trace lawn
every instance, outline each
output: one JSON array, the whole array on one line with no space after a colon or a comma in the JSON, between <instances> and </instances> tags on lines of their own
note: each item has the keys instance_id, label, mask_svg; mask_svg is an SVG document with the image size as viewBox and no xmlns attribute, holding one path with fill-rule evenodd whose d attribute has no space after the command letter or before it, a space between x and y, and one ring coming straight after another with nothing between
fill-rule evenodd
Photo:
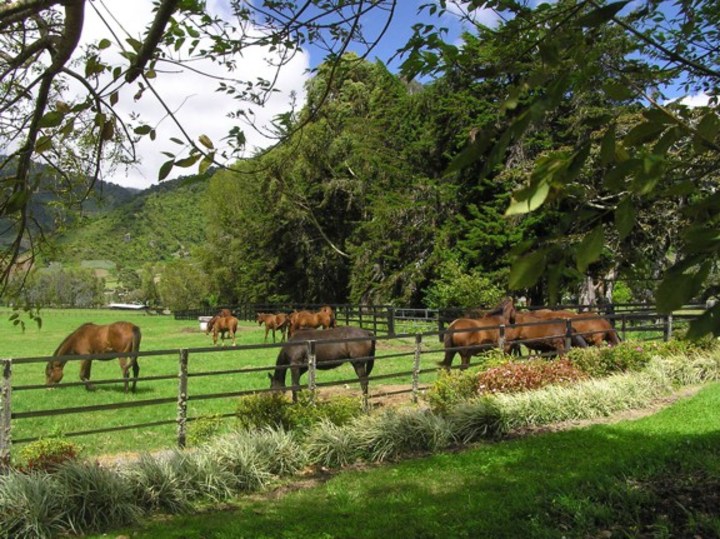
<instances>
[{"instance_id":1,"label":"lawn","mask_svg":"<svg viewBox=\"0 0 720 539\"><path fill-rule=\"evenodd\" d=\"M0 322L0 357L17 359L49 356L66 336L84 322L107 323L118 320L126 320L137 324L142 330L141 352L157 352L139 359L141 370L136 394L125 394L120 379L121 372L115 360L92 362L92 381L111 380L106 384L98 384L95 392L89 392L82 386L62 385L78 381L79 364L74 360L66 365L63 383L56 389L21 389L22 386L44 384L45 361L13 364L12 413L41 410L165 399L166 403L119 410L86 412L63 415L14 419L12 426L12 437L17 448L25 439L117 426L174 420L177 414L179 349L189 349L189 418L234 413L238 398L222 396L227 393L263 390L269 388L268 375L277 358L278 346L267 348L255 346L263 343L264 329L254 322L242 322L237 337L238 347L213 348L210 336L204 335L197 321L175 320L172 316L147 314L143 312L104 310L42 310L42 327L27 323L25 331L7 322ZM170 424L118 432L86 435L74 439L90 455L173 447L176 442L176 426ZM377 360L370 385L371 393L378 392L380 385L402 384L409 387L413 360L414 338L410 337L378 342ZM441 342L434 336L426 339L428 353L422 355L423 383L431 382L436 377L436 362L440 356ZM318 372L317 383L345 381L349 391L357 391L359 385L352 367L343 365L336 369ZM12 311L0 311L0 320L8 319ZM259 369L240 373L227 373L238 369ZM160 380L147 378L164 376L170 379Z\"/></svg>"},{"instance_id":2,"label":"lawn","mask_svg":"<svg viewBox=\"0 0 720 539\"><path fill-rule=\"evenodd\" d=\"M188 516L154 518L141 528L116 532L137 538L269 538L484 537L500 538L621 537L717 537L720 533L720 518L717 510L720 469L720 384L710 384L693 397L680 401L654 415L637 420L485 444L469 450L445 453L395 464L345 471L316 486L297 490L283 486L280 496L249 496L238 499L232 507Z\"/></svg>"}]
</instances>

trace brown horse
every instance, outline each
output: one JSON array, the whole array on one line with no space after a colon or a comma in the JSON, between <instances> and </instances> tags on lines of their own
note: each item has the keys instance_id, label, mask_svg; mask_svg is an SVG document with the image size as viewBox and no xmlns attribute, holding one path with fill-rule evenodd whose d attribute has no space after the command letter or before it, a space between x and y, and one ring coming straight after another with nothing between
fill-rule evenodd
<instances>
[{"instance_id":1,"label":"brown horse","mask_svg":"<svg viewBox=\"0 0 720 539\"><path fill-rule=\"evenodd\" d=\"M300 382L300 376L308 370L308 350L305 340L316 340L315 355L317 369L324 370L336 368L347 360L350 360L359 379L364 397L367 398L368 390L368 377L372 371L374 365L375 349L375 342L374 335L371 331L349 326L320 330L309 330L303 331L289 338L287 343L283 345L276 362L276 367L273 374L267 373L271 381L271 389L284 389L287 370L290 368L293 388L293 402L297 402L297 387Z\"/></svg>"},{"instance_id":2,"label":"brown horse","mask_svg":"<svg viewBox=\"0 0 720 539\"><path fill-rule=\"evenodd\" d=\"M280 330L281 334L281 342L286 341L286 335L289 323L289 318L287 314L283 313L278 313L274 314L270 313L257 313L256 321L261 325L265 324L265 333L264 342L267 342L268 332L272 331L273 342L276 342L275 330Z\"/></svg>"},{"instance_id":3,"label":"brown horse","mask_svg":"<svg viewBox=\"0 0 720 539\"><path fill-rule=\"evenodd\" d=\"M218 336L220 336L222 346L224 346L224 342L228 333L232 341L233 346L236 346L236 339L235 335L238 327L238 319L233 316L222 316L216 315L208 321L206 328L206 335L212 332L213 338L213 344L217 346Z\"/></svg>"},{"instance_id":4,"label":"brown horse","mask_svg":"<svg viewBox=\"0 0 720 539\"><path fill-rule=\"evenodd\" d=\"M461 356L461 369L468 368L470 359L473 355L477 355L490 348L498 345L500 338L499 326L514 323L514 306L511 298L506 298L499 306L478 319L460 318L452 322L448 327L443 339L445 351L444 360L438 364L449 370L456 352Z\"/></svg>"},{"instance_id":5,"label":"brown horse","mask_svg":"<svg viewBox=\"0 0 720 539\"><path fill-rule=\"evenodd\" d=\"M318 311L319 313L323 313L327 314L330 318L330 326L328 327L337 327L335 312L332 307L328 305L323 305Z\"/></svg>"},{"instance_id":6,"label":"brown horse","mask_svg":"<svg viewBox=\"0 0 720 539\"><path fill-rule=\"evenodd\" d=\"M584 312L586 313L577 313L566 310L560 310L540 309L542 310L533 311L532 315L538 318L549 319L553 318L566 320L568 319L572 320L572 328L590 345L599 346L606 342L612 346L619 344L620 340L617 332L606 318L601 317L596 313Z\"/></svg>"},{"instance_id":7,"label":"brown horse","mask_svg":"<svg viewBox=\"0 0 720 539\"><path fill-rule=\"evenodd\" d=\"M127 357L118 358L123 373L125 393L129 386L129 370L132 366L133 374L132 392L135 392L136 384L139 374L139 367L136 354L139 350L141 338L140 328L130 322L115 322L107 325L97 325L93 323L83 324L61 342L52 356L61 358L48 361L46 368L46 385L51 386L59 383L63 377L64 364L68 361L61 356L74 355L81 355L102 354L110 352L127 353ZM91 359L82 359L80 370L80 379L84 382L88 391L95 388L89 381L91 372Z\"/></svg>"},{"instance_id":8,"label":"brown horse","mask_svg":"<svg viewBox=\"0 0 720 539\"><path fill-rule=\"evenodd\" d=\"M324 329L333 328L335 323L334 314L324 310L313 312L305 310L292 312L289 316L290 320L288 335L293 336L298 329L316 329L321 327Z\"/></svg>"},{"instance_id":9,"label":"brown horse","mask_svg":"<svg viewBox=\"0 0 720 539\"><path fill-rule=\"evenodd\" d=\"M534 316L536 312L519 312L515 311L515 323L520 325L509 327L506 334L505 353L520 352L519 345L521 343L531 350L543 353L550 353L554 355L563 355L566 351L566 339L567 327L564 320L560 320L557 316L553 318L545 318ZM588 347L585 340L574 327L571 336L571 345L582 347Z\"/></svg>"}]
</instances>

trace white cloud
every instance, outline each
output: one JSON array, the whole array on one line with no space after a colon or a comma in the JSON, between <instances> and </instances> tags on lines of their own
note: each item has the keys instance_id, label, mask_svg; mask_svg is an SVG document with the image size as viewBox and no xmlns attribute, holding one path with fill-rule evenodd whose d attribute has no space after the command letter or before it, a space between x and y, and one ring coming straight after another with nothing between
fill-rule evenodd
<instances>
[{"instance_id":1,"label":"white cloud","mask_svg":"<svg viewBox=\"0 0 720 539\"><path fill-rule=\"evenodd\" d=\"M709 103L710 96L703 92L698 94L685 96L680 99L679 102L691 108L705 106L707 106Z\"/></svg>"},{"instance_id":2,"label":"white cloud","mask_svg":"<svg viewBox=\"0 0 720 539\"><path fill-rule=\"evenodd\" d=\"M447 10L454 15L460 17L464 17L477 24L481 24L492 28L497 26L500 20L500 18L495 10L486 8L472 9L468 9L470 2L462 0L449 0L447 3Z\"/></svg>"},{"instance_id":3,"label":"white cloud","mask_svg":"<svg viewBox=\"0 0 720 539\"><path fill-rule=\"evenodd\" d=\"M216 92L217 81L185 69L165 64L157 66L158 76L152 81L155 89L179 120L188 135L197 142L199 135L207 135L218 147L228 130L242 122L227 117L228 113L244 106L225 94ZM158 171L162 163L169 159L161 151L177 153L182 147L170 141L170 137L183 138L179 129L166 114L158 100L147 89L141 100L135 101L133 96L138 87L136 82L132 88L125 87L114 110L127 119L132 112L138 114L141 120L156 129L157 137L153 143L145 137L136 147L141 162L128 170L120 169L105 175L103 179L128 187L145 188L157 183ZM290 91L298 95L298 102L302 104L304 97L303 83L307 80L308 54L299 54L281 73L276 86L282 91L272 97L264 107L254 109L256 122L261 125L267 124L275 115L290 110ZM133 0L132 2L112 3L113 21L104 13L105 20L111 25L120 39L126 38L125 31L137 39L141 38L143 31L152 19L152 2L148 0ZM246 52L238 61L236 77L240 78L273 77L273 71L265 62L266 51L255 49ZM116 41L92 9L88 8L82 41L89 42L104 38ZM254 149L266 147L271 142L250 128L245 129L247 154L251 155ZM193 63L194 69L218 76L229 76L210 60ZM196 166L188 169L174 169L169 178L190 174L197 170ZM224 9L227 3L214 0L208 3L211 11L218 6ZM102 10L102 2L92 3Z\"/></svg>"}]
</instances>

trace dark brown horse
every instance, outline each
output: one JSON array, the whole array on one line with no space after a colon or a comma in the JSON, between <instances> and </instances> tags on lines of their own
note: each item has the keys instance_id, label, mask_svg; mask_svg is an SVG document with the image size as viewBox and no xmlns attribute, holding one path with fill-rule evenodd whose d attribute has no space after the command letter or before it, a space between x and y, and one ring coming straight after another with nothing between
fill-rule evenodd
<instances>
[{"instance_id":1,"label":"dark brown horse","mask_svg":"<svg viewBox=\"0 0 720 539\"><path fill-rule=\"evenodd\" d=\"M213 344L217 345L219 335L223 346L227 333L232 341L233 346L236 346L236 339L235 335L238 327L238 319L233 316L224 316L216 315L208 321L206 328L206 335L212 332L213 338Z\"/></svg>"},{"instance_id":2,"label":"dark brown horse","mask_svg":"<svg viewBox=\"0 0 720 539\"><path fill-rule=\"evenodd\" d=\"M471 357L499 344L500 336L499 326L514 323L514 306L511 298L507 298L497 307L478 319L462 318L457 319L450 324L446 330L443 341L445 350L444 360L438 364L449 370L456 352L461 356L461 369L467 369Z\"/></svg>"},{"instance_id":3,"label":"dark brown horse","mask_svg":"<svg viewBox=\"0 0 720 539\"><path fill-rule=\"evenodd\" d=\"M350 326L344 326L323 330L312 329L299 331L288 339L287 343L283 346L278 356L274 373L269 375L272 389L284 389L287 370L291 371L292 386L299 386L300 376L308 370L308 349L306 341L316 340L315 351L317 369L324 370L336 368L347 360L350 360L359 379L364 397L367 398L368 390L368 378L374 366L375 346L374 334L370 331ZM297 402L297 389L293 387L293 402Z\"/></svg>"},{"instance_id":4,"label":"dark brown horse","mask_svg":"<svg viewBox=\"0 0 720 539\"><path fill-rule=\"evenodd\" d=\"M335 326L334 313L323 310L315 312L305 310L292 312L289 316L290 320L288 336L293 336L298 329L316 329L322 327L324 330Z\"/></svg>"},{"instance_id":5,"label":"dark brown horse","mask_svg":"<svg viewBox=\"0 0 720 539\"><path fill-rule=\"evenodd\" d=\"M596 313L584 312L586 313L577 313L566 310L557 310L543 309L541 310L533 311L532 315L539 318L548 319L556 318L565 320L570 319L574 330L579 335L590 345L599 346L605 342L613 346L619 344L620 340L617 332L606 318L601 317Z\"/></svg>"},{"instance_id":6,"label":"dark brown horse","mask_svg":"<svg viewBox=\"0 0 720 539\"><path fill-rule=\"evenodd\" d=\"M535 312L519 312L515 311L515 325L508 328L506 335L505 353L513 351L520 353L519 344L523 344L530 350L543 353L549 353L553 355L563 355L566 351L566 339L567 329L566 322L558 317L550 318L535 317ZM571 334L571 346L587 347L587 343L574 327Z\"/></svg>"},{"instance_id":7,"label":"dark brown horse","mask_svg":"<svg viewBox=\"0 0 720 539\"><path fill-rule=\"evenodd\" d=\"M275 333L278 329L281 333L281 342L285 341L289 323L288 315L284 313L257 313L256 320L260 325L265 325L265 333L264 342L267 342L268 333L272 331L273 342L276 342L276 337Z\"/></svg>"},{"instance_id":8,"label":"dark brown horse","mask_svg":"<svg viewBox=\"0 0 720 539\"><path fill-rule=\"evenodd\" d=\"M112 352L127 353L127 356L118 358L123 373L125 393L129 389L129 371L131 367L133 371L132 392L135 392L136 384L139 374L139 367L136 354L139 350L141 339L141 333L139 327L129 322L116 322L106 325L97 325L93 323L83 324L61 342L53 355L60 358L51 360L46 364L46 385L51 386L59 383L63 377L64 364L68 361L61 356L101 354ZM91 359L82 359L80 370L80 379L85 382L86 389L91 390L95 387L89 382L91 371Z\"/></svg>"}]
</instances>

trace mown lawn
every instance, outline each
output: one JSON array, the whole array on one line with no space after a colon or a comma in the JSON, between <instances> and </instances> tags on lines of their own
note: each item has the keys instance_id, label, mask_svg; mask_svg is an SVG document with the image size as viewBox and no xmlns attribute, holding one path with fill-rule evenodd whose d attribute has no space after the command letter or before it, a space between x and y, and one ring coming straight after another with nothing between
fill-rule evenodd
<instances>
[{"instance_id":1,"label":"mown lawn","mask_svg":"<svg viewBox=\"0 0 720 539\"><path fill-rule=\"evenodd\" d=\"M177 415L178 363L180 348L189 348L189 418L234 413L238 398L218 396L226 393L264 390L269 387L268 375L277 358L279 347L255 348L264 341L264 329L254 322L242 322L237 335L238 348L213 349L211 337L202 332L196 320L175 320L172 316L148 315L143 312L102 310L49 310L42 310L42 327L28 323L24 332L6 321L12 311L0 311L0 358L28 358L49 356L69 333L85 322L106 323L124 319L137 324L142 330L141 352L160 351L164 353L138 358L141 369L136 393L124 394L117 360L93 361L91 380L96 381L111 380L106 384L98 384L95 392L89 392L82 386L62 385L78 381L79 365L75 360L66 365L63 383L57 388L18 389L22 386L44 384L45 361L13 364L12 413L160 399L169 399L167 403L108 411L98 411L52 416L14 419L11 427L16 449L22 446L21 440L123 425L134 425L175 419ZM176 426L172 424L110 433L86 435L72 439L83 447L86 456L129 451L138 451L172 447L176 444ZM370 384L371 393L379 391L379 385L400 384L410 386L414 340L410 337L391 341L379 341L377 348L377 359ZM436 336L427 339L429 353L422 355L423 383L429 383L436 378L436 363L440 356L441 344ZM346 381L349 390L357 391L359 385L353 369L347 364L336 369L318 372L317 382ZM237 369L260 369L241 373L226 373ZM171 377L165 380L147 380L159 376ZM233 427L233 419L227 419L226 426ZM391 376L402 371L403 376ZM301 381L307 383L306 374Z\"/></svg>"},{"instance_id":2,"label":"mown lawn","mask_svg":"<svg viewBox=\"0 0 720 539\"><path fill-rule=\"evenodd\" d=\"M442 454L396 464L344 471L318 486L275 496L255 496L238 499L233 508L190 516L154 519L141 528L116 532L138 538L367 538L390 537L446 538L467 537L510 538L613 537L720 537L720 384L711 384L694 396L644 419L529 437L479 446L475 449Z\"/></svg>"}]
</instances>

